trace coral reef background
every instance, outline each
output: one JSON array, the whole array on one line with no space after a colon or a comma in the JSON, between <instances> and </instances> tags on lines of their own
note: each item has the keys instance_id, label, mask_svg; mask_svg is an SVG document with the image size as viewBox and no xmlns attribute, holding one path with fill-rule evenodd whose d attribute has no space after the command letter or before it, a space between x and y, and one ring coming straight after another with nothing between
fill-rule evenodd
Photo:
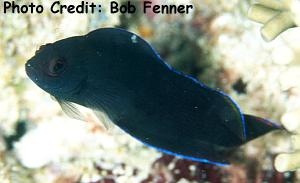
<instances>
[{"instance_id":1,"label":"coral reef background","mask_svg":"<svg viewBox=\"0 0 300 183\"><path fill-rule=\"evenodd\" d=\"M154 182L158 183L169 182L230 182L234 183L253 182L269 182L276 183L300 181L300 170L282 173L276 171L274 167L274 157L279 153L295 151L288 133L273 133L257 139L242 147L240 153L235 159L233 165L226 167L221 167L184 160L160 153L141 144L116 127L107 132L87 110L88 122L73 120L63 114L58 104L46 93L33 84L25 74L24 64L41 45L67 37L84 34L92 30L103 27L120 27L136 33L147 39L166 61L179 70L191 75L212 87L221 89L233 97L245 112L271 119L279 123L284 122L287 129L296 133L300 126L300 28L287 30L271 42L267 43L261 38L259 31L260 25L247 19L247 11L253 1L223 0L199 0L170 1L152 0L153 3L193 4L196 10L186 15L161 15L137 13L121 15L109 13L103 2L104 12L100 14L67 14L55 15L45 11L43 14L14 14L1 12L0 19L0 131L0 183L71 183L80 182L84 183L139 182ZM52 1L35 0L47 8ZM295 157L289 161L299 162L300 158ZM80 2L63 0L64 4ZM17 1L23 4L31 2L30 0ZM143 1L132 1L138 6ZM127 3L120 0L119 3Z\"/></svg>"}]
</instances>

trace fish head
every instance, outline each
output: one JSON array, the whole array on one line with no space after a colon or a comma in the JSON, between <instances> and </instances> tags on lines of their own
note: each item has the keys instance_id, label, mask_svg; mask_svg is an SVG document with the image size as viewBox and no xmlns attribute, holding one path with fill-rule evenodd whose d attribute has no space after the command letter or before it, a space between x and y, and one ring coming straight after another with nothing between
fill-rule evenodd
<instances>
[{"instance_id":1,"label":"fish head","mask_svg":"<svg viewBox=\"0 0 300 183\"><path fill-rule=\"evenodd\" d=\"M55 97L60 98L68 98L77 93L81 88L84 81L86 77L86 73L83 67L81 67L84 57L81 53L80 44L80 37L73 37L44 45L39 48L31 59L29 59L25 65L25 69L27 74L31 80L41 88Z\"/></svg>"}]
</instances>

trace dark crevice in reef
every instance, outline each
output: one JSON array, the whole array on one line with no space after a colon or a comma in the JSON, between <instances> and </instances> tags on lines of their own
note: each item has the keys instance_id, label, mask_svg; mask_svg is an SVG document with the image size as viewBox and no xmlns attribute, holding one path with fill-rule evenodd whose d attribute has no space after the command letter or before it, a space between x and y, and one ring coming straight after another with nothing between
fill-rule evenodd
<instances>
[{"instance_id":1,"label":"dark crevice in reef","mask_svg":"<svg viewBox=\"0 0 300 183\"><path fill-rule=\"evenodd\" d=\"M19 140L24 135L27 131L27 121L23 120L18 120L20 121L17 121L15 128L15 133L11 135L7 136L4 136L4 138L7 150L12 150L13 148L13 144Z\"/></svg>"},{"instance_id":2,"label":"dark crevice in reef","mask_svg":"<svg viewBox=\"0 0 300 183\"><path fill-rule=\"evenodd\" d=\"M245 94L246 92L247 83L245 83L241 78L237 80L232 86L232 87L237 93L241 94Z\"/></svg>"}]
</instances>

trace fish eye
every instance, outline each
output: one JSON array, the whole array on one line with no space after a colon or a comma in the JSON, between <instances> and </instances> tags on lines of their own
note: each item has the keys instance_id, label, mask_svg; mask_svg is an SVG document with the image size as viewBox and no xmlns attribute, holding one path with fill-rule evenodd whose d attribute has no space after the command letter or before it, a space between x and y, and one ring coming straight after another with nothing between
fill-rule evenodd
<instances>
[{"instance_id":1,"label":"fish eye","mask_svg":"<svg viewBox=\"0 0 300 183\"><path fill-rule=\"evenodd\" d=\"M57 59L54 59L49 62L48 69L48 75L53 76L57 76L63 72L65 70L66 64L65 60L61 58Z\"/></svg>"}]
</instances>

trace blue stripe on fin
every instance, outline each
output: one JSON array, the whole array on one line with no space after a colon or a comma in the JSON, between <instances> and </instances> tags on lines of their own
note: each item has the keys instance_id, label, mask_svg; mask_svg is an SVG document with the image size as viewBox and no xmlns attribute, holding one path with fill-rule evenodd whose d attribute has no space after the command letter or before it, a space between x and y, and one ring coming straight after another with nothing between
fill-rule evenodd
<instances>
[{"instance_id":1,"label":"blue stripe on fin","mask_svg":"<svg viewBox=\"0 0 300 183\"><path fill-rule=\"evenodd\" d=\"M232 104L234 109L237 109L237 111L240 115L240 117L243 129L242 130L242 138L244 142L248 138L247 136L247 132L245 120L243 115L242 111L237 103L237 102L234 101L232 97L220 90L219 90L212 88L209 87L196 78L195 78L180 71L176 70L161 58L157 52L152 48L154 52L155 52L157 56L159 61L165 65L170 71L174 73L189 79L193 81L193 82L201 87L205 88L211 91L217 92L220 95L226 100L227 100L229 104Z\"/></svg>"},{"instance_id":2,"label":"blue stripe on fin","mask_svg":"<svg viewBox=\"0 0 300 183\"><path fill-rule=\"evenodd\" d=\"M140 140L135 137L131 136L132 137L143 144L151 148L153 148L161 152L171 155L173 155L179 158L195 161L195 162L206 163L215 165L224 167L225 166L229 166L229 163L224 163L216 162L209 160L200 158L196 158L191 156L188 156L180 154L173 152L160 148L154 146L144 142Z\"/></svg>"}]
</instances>

